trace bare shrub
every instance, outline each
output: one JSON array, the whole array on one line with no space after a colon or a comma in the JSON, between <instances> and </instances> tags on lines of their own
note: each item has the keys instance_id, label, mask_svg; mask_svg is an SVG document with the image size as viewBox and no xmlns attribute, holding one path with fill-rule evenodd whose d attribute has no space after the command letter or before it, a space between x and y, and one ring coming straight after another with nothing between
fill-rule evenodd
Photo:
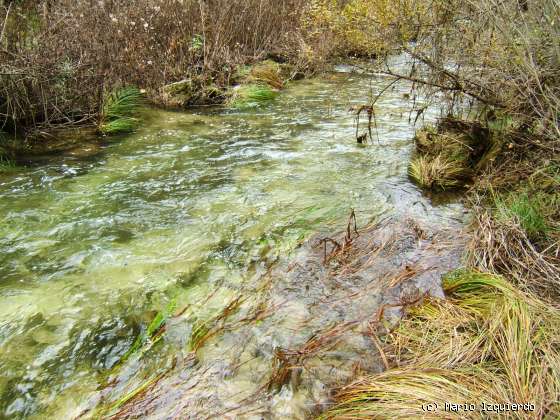
<instances>
[{"instance_id":1,"label":"bare shrub","mask_svg":"<svg viewBox=\"0 0 560 420\"><path fill-rule=\"evenodd\" d=\"M382 71L393 76L412 80L423 94L447 105L446 112L458 115L471 111L472 105L481 114L493 120L495 111L505 112L514 119L522 130L545 136L550 142L539 145L557 151L559 134L560 80L557 76L560 69L560 2L556 0L536 0L521 7L518 1L486 0L453 1L432 1L433 6L421 13L414 44L409 43L400 26L392 26L393 31L387 31L388 42L402 40L397 47L409 53L415 63L409 72L403 73L392 68L387 62L383 62ZM408 9L397 2L401 17L409 15ZM423 112L424 104L417 107L418 112Z\"/></svg>"},{"instance_id":2,"label":"bare shrub","mask_svg":"<svg viewBox=\"0 0 560 420\"><path fill-rule=\"evenodd\" d=\"M272 52L286 56L297 42L292 33L297 29L304 0L137 0L131 1L119 0L94 2L83 0L53 0L40 2L23 2L0 5L0 26L3 36L0 41L0 124L7 132L30 127L37 129L66 123L87 122L97 118L104 92L119 86L134 85L153 93L166 84L188 78L193 79L194 88L211 84L224 87L238 64L260 59Z\"/></svg>"}]
</instances>

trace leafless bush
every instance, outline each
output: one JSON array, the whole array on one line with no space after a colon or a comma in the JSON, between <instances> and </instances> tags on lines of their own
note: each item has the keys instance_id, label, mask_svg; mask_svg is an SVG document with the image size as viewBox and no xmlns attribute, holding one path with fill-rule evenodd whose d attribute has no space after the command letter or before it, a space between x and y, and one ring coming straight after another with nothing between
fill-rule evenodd
<instances>
[{"instance_id":1,"label":"leafless bush","mask_svg":"<svg viewBox=\"0 0 560 420\"><path fill-rule=\"evenodd\" d=\"M402 73L385 63L382 71L394 76L412 80L423 93L446 102L449 113L460 114L465 108L465 104L475 105L478 110L503 111L516 120L522 128L544 135L555 143L540 146L557 149L560 132L560 24L560 2L556 0L537 0L526 2L514 0L492 0L446 1L434 0L421 16L414 43L410 43L399 26L389 33L388 43L399 39L398 47L409 53L415 63L410 72ZM407 10L401 10L402 15L406 15Z\"/></svg>"},{"instance_id":2,"label":"leafless bush","mask_svg":"<svg viewBox=\"0 0 560 420\"><path fill-rule=\"evenodd\" d=\"M531 206L542 197L557 201L557 178L549 173L547 182L533 182L532 177L553 172L558 165L560 140L560 0L434 0L425 2L430 7L418 9L418 27L412 38L406 26L393 25L380 32L386 44L405 52L411 57L412 65L404 70L388 60L380 61L376 70L399 79L413 81L413 107L419 117L427 107L426 100L415 101L420 96L442 107L442 113L481 121L489 130L486 153L481 164L476 166L473 192L477 193L474 208L475 230L470 252L470 264L479 269L500 273L528 288L550 296L558 289L560 282L558 228L549 208L530 209L542 217L550 233L535 239L517 217L502 221L497 213L495 198L510 195L531 196ZM399 2L395 2L396 11L403 16L411 13Z\"/></svg>"},{"instance_id":3,"label":"leafless bush","mask_svg":"<svg viewBox=\"0 0 560 420\"><path fill-rule=\"evenodd\" d=\"M283 54L291 48L304 0L111 0L51 0L38 2L0 3L0 81L0 126L9 131L16 131L18 127L41 127L94 119L98 112L103 92L119 85L132 84L150 91L155 91L165 84L191 77L196 84L225 85L238 64L252 61L272 52Z\"/></svg>"}]
</instances>

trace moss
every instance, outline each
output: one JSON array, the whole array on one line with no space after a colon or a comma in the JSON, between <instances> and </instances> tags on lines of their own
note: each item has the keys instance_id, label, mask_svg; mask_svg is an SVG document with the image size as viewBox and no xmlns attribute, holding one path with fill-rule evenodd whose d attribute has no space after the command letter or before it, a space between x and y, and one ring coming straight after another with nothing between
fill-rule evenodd
<instances>
[{"instance_id":1,"label":"moss","mask_svg":"<svg viewBox=\"0 0 560 420\"><path fill-rule=\"evenodd\" d=\"M156 101L165 107L183 109L193 105L207 105L223 103L226 97L224 89L215 84L211 83L202 77L192 76L186 79L166 85L161 88Z\"/></svg>"},{"instance_id":2,"label":"moss","mask_svg":"<svg viewBox=\"0 0 560 420\"><path fill-rule=\"evenodd\" d=\"M244 108L257 106L260 104L268 102L275 98L278 93L266 85L258 84L250 84L248 85L243 85L239 86L234 90L232 95L228 102L228 105L235 108Z\"/></svg>"}]
</instances>

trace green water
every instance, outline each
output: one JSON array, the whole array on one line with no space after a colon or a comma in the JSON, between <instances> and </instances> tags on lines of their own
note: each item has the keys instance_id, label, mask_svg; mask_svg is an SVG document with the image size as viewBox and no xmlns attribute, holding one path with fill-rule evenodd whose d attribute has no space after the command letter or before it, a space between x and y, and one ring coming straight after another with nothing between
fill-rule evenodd
<instances>
[{"instance_id":1,"label":"green water","mask_svg":"<svg viewBox=\"0 0 560 420\"><path fill-rule=\"evenodd\" d=\"M235 290L258 279L277 258L287 258L295 246L315 231L331 232L344 226L351 207L356 210L360 226L384 215L410 215L444 222L462 211L459 204L432 205L407 179L406 168L411 153L413 128L408 121L407 85L388 90L378 102L376 116L379 141L365 147L356 145L354 119L348 112L349 106L365 103L383 87L387 81L371 81L360 76L338 73L320 79L295 83L268 106L246 110L204 109L186 113L150 111L144 128L130 136L106 142L95 156L64 155L0 175L0 417L70 418L106 380L106 376L158 312L174 301L176 307L191 304L196 314L210 311L235 295ZM150 364L167 363L165 348L152 351ZM215 289L211 303L205 298Z\"/></svg>"}]
</instances>

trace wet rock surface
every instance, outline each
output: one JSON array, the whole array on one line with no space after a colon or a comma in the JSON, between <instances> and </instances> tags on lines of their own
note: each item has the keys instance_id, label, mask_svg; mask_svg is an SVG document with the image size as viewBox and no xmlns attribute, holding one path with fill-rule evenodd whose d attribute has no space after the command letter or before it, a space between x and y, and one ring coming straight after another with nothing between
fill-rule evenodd
<instances>
[{"instance_id":1,"label":"wet rock surface","mask_svg":"<svg viewBox=\"0 0 560 420\"><path fill-rule=\"evenodd\" d=\"M223 329L196 351L178 356L175 365L169 368L148 388L120 408L115 418L239 418L294 419L305 418L324 409L329 403L329 388L347 381L360 372L380 372L384 366L375 342L380 325L397 322L404 308L428 295L444 296L440 285L442 275L458 267L466 238L459 223L442 228L421 224L411 219L390 219L356 232L350 231L331 238L316 236L299 248L292 259L277 264L263 276L263 281L257 289L260 297L251 309L246 304L235 317L242 321L250 313L256 313L254 306L262 306L261 316L246 322L223 324ZM171 323L175 335L180 335L180 316ZM242 294L255 292L246 289Z\"/></svg>"}]
</instances>

